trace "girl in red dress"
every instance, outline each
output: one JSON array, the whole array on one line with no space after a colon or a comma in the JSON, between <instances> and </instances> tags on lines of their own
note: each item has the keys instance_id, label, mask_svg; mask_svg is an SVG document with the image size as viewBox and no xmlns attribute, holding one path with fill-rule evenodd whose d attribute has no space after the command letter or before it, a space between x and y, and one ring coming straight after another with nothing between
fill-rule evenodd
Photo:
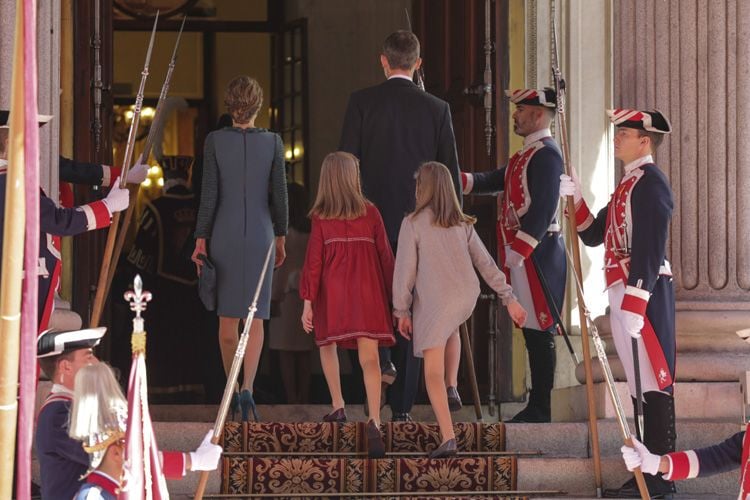
<instances>
[{"instance_id":1,"label":"girl in red dress","mask_svg":"<svg viewBox=\"0 0 750 500\"><path fill-rule=\"evenodd\" d=\"M331 396L333 411L324 417L325 421L346 422L340 382L337 346L348 349L357 349L364 379L370 418L367 426L368 450L371 457L384 457L384 445L380 431L380 403L381 377L377 347L392 346L395 342L390 305L394 263L394 257L388 241L381 216L376 207L365 198L361 191L358 160L352 154L334 151L325 158L322 165L317 196L310 213L312 226L300 283L300 295L304 302L302 321L305 331L309 333L314 330L316 342L320 349L321 363Z\"/></svg>"}]
</instances>

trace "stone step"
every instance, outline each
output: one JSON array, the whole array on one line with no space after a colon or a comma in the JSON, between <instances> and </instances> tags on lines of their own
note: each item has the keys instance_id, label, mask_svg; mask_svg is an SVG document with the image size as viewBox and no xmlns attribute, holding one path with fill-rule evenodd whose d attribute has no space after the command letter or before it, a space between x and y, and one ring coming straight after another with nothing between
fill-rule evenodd
<instances>
[{"instance_id":1,"label":"stone step","mask_svg":"<svg viewBox=\"0 0 750 500\"><path fill-rule=\"evenodd\" d=\"M595 482L592 459L575 458L518 458L518 482L517 486L519 490L562 490L575 497L595 494ZM693 499L703 494L706 498L736 498L739 487L739 470L734 471L706 478L700 478L681 481L677 486L679 494L677 498ZM601 468L603 488L616 488L631 476L625 468L622 460L616 457L604 457L601 462Z\"/></svg>"},{"instance_id":2,"label":"stone step","mask_svg":"<svg viewBox=\"0 0 750 500\"><path fill-rule=\"evenodd\" d=\"M679 419L723 419L740 422L743 412L742 396L739 382L697 382L679 383L675 383L675 412ZM552 420L559 422L588 421L588 411L586 389L584 385L557 388L552 391ZM594 383L594 392L595 406L598 418L611 419L616 418L616 413L605 383ZM627 383L616 381L615 386L628 418L633 416L633 409ZM617 360L617 366L621 366ZM612 370L615 371L615 363Z\"/></svg>"},{"instance_id":3,"label":"stone step","mask_svg":"<svg viewBox=\"0 0 750 500\"><path fill-rule=\"evenodd\" d=\"M507 424L506 443L508 451L543 451L542 456L519 456L518 461L518 488L525 490L561 490L578 495L594 495L593 463L591 459L587 423L553 423L549 424ZM628 476L620 456L621 437L618 424L611 420L598 421L598 427L602 460L602 471L605 487L613 487L622 483ZM684 449L706 446L720 442L740 429L740 425L724 422L679 420L677 426L677 448ZM208 428L207 423L155 422L155 431L161 449L180 450L192 450L197 446ZM738 482L738 472L730 472L722 475L685 481L681 483L680 491L690 494L708 494L735 495ZM182 481L169 481L170 492L177 494L191 494L197 483L197 474L189 474ZM219 492L219 472L210 475L208 492ZM553 470L560 474L550 474Z\"/></svg>"},{"instance_id":4,"label":"stone step","mask_svg":"<svg viewBox=\"0 0 750 500\"><path fill-rule=\"evenodd\" d=\"M330 405L287 405L258 405L257 408L260 419L281 422L307 422L322 421L322 417L331 411ZM150 405L150 411L153 421L168 422L190 421L195 422L215 422L218 410L218 405ZM415 405L412 410L411 415L416 421L435 421L434 414L430 405ZM465 405L460 411L451 414L455 421L477 421L473 405ZM367 421L363 405L350 405L346 407L347 418L352 421ZM525 403L501 403L502 420L508 419L525 407ZM496 410L494 415L490 415L488 406L482 405L483 422L496 422L501 419ZM390 422L391 416L391 410L386 406L381 412L381 420Z\"/></svg>"}]
</instances>

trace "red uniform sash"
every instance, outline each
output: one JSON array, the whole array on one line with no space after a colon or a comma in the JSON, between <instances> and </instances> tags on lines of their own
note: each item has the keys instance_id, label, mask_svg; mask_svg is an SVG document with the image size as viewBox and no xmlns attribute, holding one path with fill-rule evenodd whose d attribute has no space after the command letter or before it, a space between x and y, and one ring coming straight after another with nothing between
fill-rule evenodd
<instances>
[{"instance_id":1,"label":"red uniform sash","mask_svg":"<svg viewBox=\"0 0 750 500\"><path fill-rule=\"evenodd\" d=\"M497 238L501 263L505 261L505 246L513 244L520 226L520 218L527 213L532 200L528 190L526 170L533 155L545 146L541 139L517 152L511 158L506 169L504 179L504 188L502 196L498 198ZM538 271L530 259L524 259L524 267L532 298L535 316L542 330L548 330L554 323L553 318L538 275ZM508 283L512 285L508 268L503 268Z\"/></svg>"}]
</instances>

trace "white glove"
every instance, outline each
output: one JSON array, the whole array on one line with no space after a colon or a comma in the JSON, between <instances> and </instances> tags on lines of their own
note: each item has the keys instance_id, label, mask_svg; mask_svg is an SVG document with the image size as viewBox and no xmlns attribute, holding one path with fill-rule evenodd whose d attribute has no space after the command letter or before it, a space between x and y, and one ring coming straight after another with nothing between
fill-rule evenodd
<instances>
[{"instance_id":1,"label":"white glove","mask_svg":"<svg viewBox=\"0 0 750 500\"><path fill-rule=\"evenodd\" d=\"M582 199L582 195L580 186L580 182L578 179L574 169L572 169L572 177L565 174L560 175L560 197L573 196L576 204Z\"/></svg>"},{"instance_id":2,"label":"white glove","mask_svg":"<svg viewBox=\"0 0 750 500\"><path fill-rule=\"evenodd\" d=\"M512 268L521 266L523 264L524 258L521 254L511 249L508 249L506 255L504 266L508 268Z\"/></svg>"},{"instance_id":3,"label":"white glove","mask_svg":"<svg viewBox=\"0 0 750 500\"><path fill-rule=\"evenodd\" d=\"M139 157L135 164L130 168L126 177L126 182L129 184L139 184L144 181L147 177L149 169L149 166L143 162L142 157Z\"/></svg>"},{"instance_id":4,"label":"white glove","mask_svg":"<svg viewBox=\"0 0 750 500\"><path fill-rule=\"evenodd\" d=\"M108 194L103 201L111 213L119 212L125 210L129 204L129 190L119 187L119 176L112 184L112 186Z\"/></svg>"},{"instance_id":5,"label":"white glove","mask_svg":"<svg viewBox=\"0 0 750 500\"><path fill-rule=\"evenodd\" d=\"M223 450L221 446L211 443L211 441L213 434L213 429L208 431L201 444L196 451L190 453L192 471L210 471L214 470L218 467L218 463L221 457Z\"/></svg>"},{"instance_id":6,"label":"white glove","mask_svg":"<svg viewBox=\"0 0 750 500\"><path fill-rule=\"evenodd\" d=\"M622 320L623 326L626 332L633 338L637 339L641 338L641 331L644 326L644 319L641 315L627 311L622 311Z\"/></svg>"},{"instance_id":7,"label":"white glove","mask_svg":"<svg viewBox=\"0 0 750 500\"><path fill-rule=\"evenodd\" d=\"M635 468L640 467L642 472L654 475L658 473L661 460L661 456L653 454L648 450L646 446L633 437L631 437L635 449L623 444L621 451L627 469L632 472Z\"/></svg>"}]
</instances>

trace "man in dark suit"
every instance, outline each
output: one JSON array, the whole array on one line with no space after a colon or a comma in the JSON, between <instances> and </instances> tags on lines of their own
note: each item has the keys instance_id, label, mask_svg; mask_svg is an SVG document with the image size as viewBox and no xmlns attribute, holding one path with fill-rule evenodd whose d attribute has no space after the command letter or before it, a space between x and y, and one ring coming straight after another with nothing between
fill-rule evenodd
<instances>
[{"instance_id":1,"label":"man in dark suit","mask_svg":"<svg viewBox=\"0 0 750 500\"><path fill-rule=\"evenodd\" d=\"M380 209L391 246L395 252L402 218L415 208L415 171L425 161L438 161L446 165L451 172L459 202L462 198L457 154L449 104L421 90L413 81L413 74L421 65L419 40L412 32L398 31L386 37L380 59L387 80L381 84L354 92L350 97L344 121L339 149L359 157L364 194ZM413 356L412 343L397 335L397 344L392 353L387 349L381 350L381 365L384 383L394 382L389 398L394 420L408 420L417 390L421 361ZM391 360L395 361L398 372L397 378Z\"/></svg>"}]
</instances>

